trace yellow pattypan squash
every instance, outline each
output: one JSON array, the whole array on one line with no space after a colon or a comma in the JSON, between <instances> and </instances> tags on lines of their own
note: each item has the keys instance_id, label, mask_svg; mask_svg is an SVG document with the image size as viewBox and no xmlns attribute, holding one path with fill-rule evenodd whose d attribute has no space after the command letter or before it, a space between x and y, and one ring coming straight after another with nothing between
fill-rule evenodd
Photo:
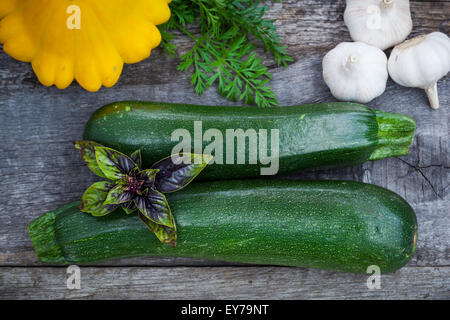
<instances>
[{"instance_id":1,"label":"yellow pattypan squash","mask_svg":"<svg viewBox=\"0 0 450 320\"><path fill-rule=\"evenodd\" d=\"M149 57L151 50L159 45L162 36L156 26L165 22L170 18L169 0L0 0L0 42L5 52L20 61L31 62L33 69L41 83L47 86L55 85L62 89L70 85L74 77L82 87L90 91L98 91L102 86L111 87L117 82L122 71L123 63L135 63Z\"/></svg>"}]
</instances>

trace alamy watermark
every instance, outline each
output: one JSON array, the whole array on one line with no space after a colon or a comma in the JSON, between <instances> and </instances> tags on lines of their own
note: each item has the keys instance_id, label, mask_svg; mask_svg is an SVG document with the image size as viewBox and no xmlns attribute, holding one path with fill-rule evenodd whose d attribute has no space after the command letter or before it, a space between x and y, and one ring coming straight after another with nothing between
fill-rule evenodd
<instances>
[{"instance_id":1,"label":"alamy watermark","mask_svg":"<svg viewBox=\"0 0 450 320\"><path fill-rule=\"evenodd\" d=\"M72 290L77 290L81 289L81 271L78 265L72 265L67 268L66 273L70 275L69 276L66 283L67 289Z\"/></svg>"},{"instance_id":2,"label":"alamy watermark","mask_svg":"<svg viewBox=\"0 0 450 320\"><path fill-rule=\"evenodd\" d=\"M179 143L172 148L172 154L189 153L214 155L214 159L209 164L261 164L260 175L274 175L278 173L279 167L279 129L271 129L270 132L266 129L248 129L245 131L242 129L226 129L224 138L223 132L218 129L210 128L203 132L203 125L202 121L194 121L194 137L191 136L191 132L186 129L180 128L173 131L171 135L171 141ZM209 143L203 148L203 142ZM191 161L188 157L182 161ZM202 160L198 159L199 163Z\"/></svg>"},{"instance_id":3,"label":"alamy watermark","mask_svg":"<svg viewBox=\"0 0 450 320\"><path fill-rule=\"evenodd\" d=\"M67 28L70 30L79 29L77 30L81 29L81 10L79 6L75 5L71 5L67 7L66 12L66 13L70 15L67 19L66 22Z\"/></svg>"},{"instance_id":4,"label":"alamy watermark","mask_svg":"<svg viewBox=\"0 0 450 320\"><path fill-rule=\"evenodd\" d=\"M375 265L372 265L368 267L366 272L371 275L367 280L367 288L370 290L377 290L381 289L381 270L379 266Z\"/></svg>"}]
</instances>

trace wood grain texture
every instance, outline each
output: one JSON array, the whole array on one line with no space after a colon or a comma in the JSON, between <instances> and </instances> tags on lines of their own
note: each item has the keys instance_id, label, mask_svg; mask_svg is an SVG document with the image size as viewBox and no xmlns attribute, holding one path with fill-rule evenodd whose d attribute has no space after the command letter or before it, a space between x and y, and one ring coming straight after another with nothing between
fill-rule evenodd
<instances>
[{"instance_id":1,"label":"wood grain texture","mask_svg":"<svg viewBox=\"0 0 450 320\"><path fill-rule=\"evenodd\" d=\"M404 268L393 274L381 276L380 290L369 290L367 286L368 276L347 274L297 268L276 267L255 267L235 268L223 267L157 268L127 267L105 267L103 268L80 268L81 290L68 290L67 285L68 275L65 268L5 268L0 276L0 288L3 284L4 289L0 291L0 299L13 297L23 299L169 299L352 299L450 299L450 267L429 268Z\"/></svg>"},{"instance_id":2,"label":"wood grain texture","mask_svg":"<svg viewBox=\"0 0 450 320\"><path fill-rule=\"evenodd\" d=\"M81 161L70 141L81 138L84 125L91 113L100 106L113 101L133 99L204 104L231 105L212 89L199 98L190 85L189 74L176 71L178 59L170 59L159 50L155 50L150 58L138 64L126 66L119 82L114 88L101 90L96 93L86 92L76 84L63 91L44 87L38 83L29 65L19 62L0 51L0 213L0 298L15 297L45 297L46 284L54 284L47 295L54 297L109 297L116 298L137 296L145 288L151 291L145 297L158 297L149 285L140 287L149 278L162 280L171 272L176 272L176 290L190 290L195 297L233 298L233 292L241 298L294 298L306 297L313 298L347 297L402 298L409 297L448 298L450 254L449 177L450 168L449 133L450 82L448 76L438 83L442 109L431 111L423 90L400 87L389 80L386 92L380 97L371 102L369 106L386 111L399 112L413 116L417 123L416 137L409 156L387 159L350 168L331 170L317 170L290 174L280 177L291 179L344 179L368 182L387 188L403 196L415 209L419 222L419 237L416 255L406 268L391 276L391 286L376 293L368 293L361 276L339 274L338 281L331 280L334 274L295 268L235 267L231 264L194 259L152 258L139 258L114 261L101 264L101 266L117 266L113 269L93 268L86 270L86 276L92 279L91 289L78 293L66 293L63 280L60 290L55 281L66 274L63 269L46 267L37 261L26 231L27 224L41 214L68 202L79 199L82 193L96 179ZM343 21L345 1L290 0L272 4L269 16L277 20L281 36L295 60L287 69L275 67L267 55L264 62L271 67L274 77L271 84L279 99L281 105L334 101L321 77L321 62L325 53L339 42L351 40ZM435 31L449 33L450 1L413 1L411 5L414 23L412 36ZM200 270L207 270L208 279L213 279L212 287L207 281L190 281L189 269L200 278ZM180 36L176 40L181 55L191 44L186 37ZM247 277L259 285L256 290L244 289ZM111 284L115 295L108 296L108 279L118 281ZM174 266L204 266L201 268L161 268ZM135 274L134 280L127 284L127 273ZM234 284L239 284L243 291L234 291ZM289 274L293 274L294 283L289 284ZM113 270L124 277L112 277Z\"/></svg>"}]
</instances>

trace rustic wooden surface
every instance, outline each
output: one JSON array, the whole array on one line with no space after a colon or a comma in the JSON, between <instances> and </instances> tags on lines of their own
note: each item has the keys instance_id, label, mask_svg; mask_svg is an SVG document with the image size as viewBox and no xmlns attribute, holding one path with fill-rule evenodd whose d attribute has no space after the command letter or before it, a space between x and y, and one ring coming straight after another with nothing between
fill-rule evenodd
<instances>
[{"instance_id":1,"label":"rustic wooden surface","mask_svg":"<svg viewBox=\"0 0 450 320\"><path fill-rule=\"evenodd\" d=\"M42 213L79 198L94 178L81 161L70 141L81 138L84 124L92 112L101 105L118 100L135 99L206 104L230 104L211 90L201 97L196 95L190 85L188 75L176 71L177 59L170 59L156 49L151 58L139 64L126 66L119 83L113 88L94 93L85 92L76 84L63 91L54 88L45 88L38 83L29 65L19 62L0 52L0 226L0 299L13 298L112 298L116 299L197 298L257 299L362 298L387 299L417 298L440 299L450 298L449 127L450 82L448 76L439 83L441 109L432 112L422 90L399 87L390 80L386 92L368 105L381 110L404 113L413 116L417 123L416 137L410 155L344 169L311 171L292 174L284 177L295 179L348 179L369 182L389 189L401 195L416 209L419 225L418 247L414 258L406 267L393 274L383 276L381 290L368 290L366 284L367 276L293 268L246 266L198 259L138 258L109 262L82 269L82 289L71 291L66 288L66 267L46 266L37 261L26 231L27 224ZM281 35L295 61L287 69L277 68L267 59L275 76L272 85L282 105L334 101L321 77L321 61L326 51L342 41L351 41L342 19L346 1L289 0L271 5L270 17L277 19ZM450 34L450 1L412 1L414 30L411 36L436 31ZM189 44L188 38L178 37L179 53L184 52Z\"/></svg>"}]
</instances>

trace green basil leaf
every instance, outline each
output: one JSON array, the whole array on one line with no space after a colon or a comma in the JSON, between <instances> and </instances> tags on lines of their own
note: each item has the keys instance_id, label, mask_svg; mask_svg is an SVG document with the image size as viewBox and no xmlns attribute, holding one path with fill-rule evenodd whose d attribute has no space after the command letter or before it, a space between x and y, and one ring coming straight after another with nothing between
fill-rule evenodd
<instances>
[{"instance_id":1,"label":"green basil leaf","mask_svg":"<svg viewBox=\"0 0 450 320\"><path fill-rule=\"evenodd\" d=\"M168 193L178 191L186 186L202 171L213 158L211 155L207 155L184 153L177 155L173 155L163 159L153 165L152 168L161 170L156 176L155 185L157 190L164 193Z\"/></svg>"},{"instance_id":2,"label":"green basil leaf","mask_svg":"<svg viewBox=\"0 0 450 320\"><path fill-rule=\"evenodd\" d=\"M129 202L133 200L134 194L133 192L128 191L128 185L123 181L119 181L119 183L114 186L109 192L105 200L105 204L121 204Z\"/></svg>"},{"instance_id":3,"label":"green basil leaf","mask_svg":"<svg viewBox=\"0 0 450 320\"><path fill-rule=\"evenodd\" d=\"M130 158L134 161L139 169L143 168L142 167L142 161L141 150L138 150L131 154Z\"/></svg>"},{"instance_id":4,"label":"green basil leaf","mask_svg":"<svg viewBox=\"0 0 450 320\"><path fill-rule=\"evenodd\" d=\"M82 197L80 208L81 211L89 213L94 216L103 216L115 210L119 206L112 204L106 204L105 201L109 192L115 185L108 181L101 181L95 183L88 188L85 192Z\"/></svg>"},{"instance_id":5,"label":"green basil leaf","mask_svg":"<svg viewBox=\"0 0 450 320\"><path fill-rule=\"evenodd\" d=\"M157 237L163 244L168 244L172 246L172 247L176 247L177 234L176 231L175 221L173 221L173 227L169 227L155 223L155 222L149 219L144 215L140 212L138 214L139 217L143 222Z\"/></svg>"},{"instance_id":6,"label":"green basil leaf","mask_svg":"<svg viewBox=\"0 0 450 320\"><path fill-rule=\"evenodd\" d=\"M97 162L100 168L106 177L107 178L112 180L116 180L124 178L128 173L137 167L136 163L129 157L124 154L117 151L113 149L105 147L95 147L95 151Z\"/></svg>"},{"instance_id":7,"label":"green basil leaf","mask_svg":"<svg viewBox=\"0 0 450 320\"><path fill-rule=\"evenodd\" d=\"M137 196L134 200L135 203L140 212L149 219L158 224L164 225L168 227L173 227L173 219L171 211L168 203L165 196L157 190L149 189L145 195Z\"/></svg>"},{"instance_id":8,"label":"green basil leaf","mask_svg":"<svg viewBox=\"0 0 450 320\"><path fill-rule=\"evenodd\" d=\"M93 141L75 141L74 144L75 148L79 150L82 158L86 163L92 172L101 177L106 178L102 171L98 165L96 158L95 151L95 147L98 146L103 146Z\"/></svg>"}]
</instances>

